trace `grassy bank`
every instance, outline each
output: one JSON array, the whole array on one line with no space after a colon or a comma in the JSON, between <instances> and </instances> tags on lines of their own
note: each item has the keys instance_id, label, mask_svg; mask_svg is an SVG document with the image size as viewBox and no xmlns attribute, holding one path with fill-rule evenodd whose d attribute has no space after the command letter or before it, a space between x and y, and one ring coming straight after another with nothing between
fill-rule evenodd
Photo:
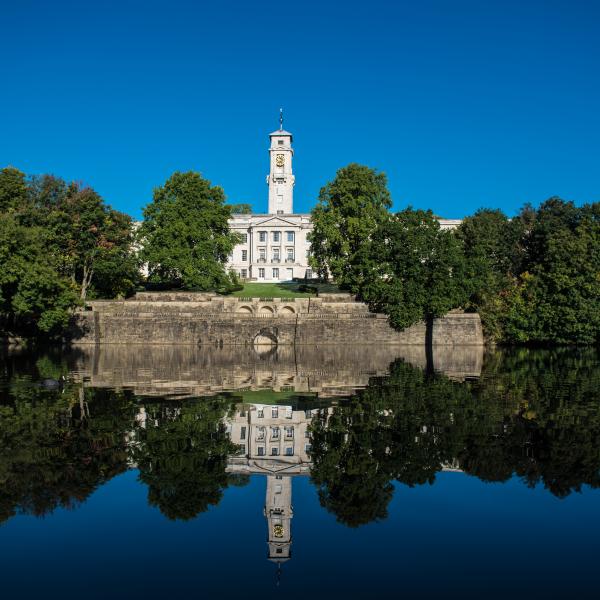
<instances>
[{"instance_id":1,"label":"grassy bank","mask_svg":"<svg viewBox=\"0 0 600 600\"><path fill-rule=\"evenodd\" d=\"M281 298L304 297L316 296L314 292L299 291L299 288L304 285L294 282L264 283L250 282L244 284L244 288L231 294L232 296L239 297ZM339 291L336 286L329 284L310 284L310 288L317 289L321 292L335 292Z\"/></svg>"}]
</instances>

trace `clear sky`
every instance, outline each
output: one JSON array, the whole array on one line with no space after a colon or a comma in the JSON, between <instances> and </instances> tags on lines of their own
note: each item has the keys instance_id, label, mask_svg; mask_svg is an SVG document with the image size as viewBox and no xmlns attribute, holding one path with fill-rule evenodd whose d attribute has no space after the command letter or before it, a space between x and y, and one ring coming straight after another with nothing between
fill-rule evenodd
<instances>
[{"instance_id":1,"label":"clear sky","mask_svg":"<svg viewBox=\"0 0 600 600\"><path fill-rule=\"evenodd\" d=\"M525 201L536 204L554 194L580 203L600 200L600 1L457 0L379 1L330 0L194 2L144 0L111 2L0 0L0 166L13 165L29 173L51 173L93 185L112 206L138 217L153 192L174 170L196 170L223 187L230 202L249 202L262 213L267 206L268 133L277 128L279 106L285 109L285 127L295 135L295 211L309 211L321 187L342 166L355 160L386 172L396 209L411 204L447 217L462 217L482 206L499 207L512 215Z\"/></svg>"}]
</instances>

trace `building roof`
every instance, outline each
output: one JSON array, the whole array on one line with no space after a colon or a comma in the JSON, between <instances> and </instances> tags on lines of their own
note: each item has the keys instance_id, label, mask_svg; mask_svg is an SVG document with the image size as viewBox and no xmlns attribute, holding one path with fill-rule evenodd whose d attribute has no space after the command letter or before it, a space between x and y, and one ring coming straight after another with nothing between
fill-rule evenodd
<instances>
[{"instance_id":1,"label":"building roof","mask_svg":"<svg viewBox=\"0 0 600 600\"><path fill-rule=\"evenodd\" d=\"M289 132L285 130L279 129L280 130L276 130L269 134L270 137L275 136L287 136L292 137L292 134Z\"/></svg>"}]
</instances>

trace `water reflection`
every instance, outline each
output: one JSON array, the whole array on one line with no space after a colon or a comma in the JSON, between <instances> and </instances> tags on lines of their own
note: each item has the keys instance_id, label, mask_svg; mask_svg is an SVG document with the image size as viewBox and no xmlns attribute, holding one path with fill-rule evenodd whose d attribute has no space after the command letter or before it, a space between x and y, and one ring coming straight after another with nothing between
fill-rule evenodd
<instances>
[{"instance_id":1,"label":"water reflection","mask_svg":"<svg viewBox=\"0 0 600 600\"><path fill-rule=\"evenodd\" d=\"M427 353L423 346L408 346L401 349L383 345L355 347L343 346L314 347L310 346L284 346L258 351L251 347L243 348L238 347L146 346L135 347L106 345L80 348L66 359L72 376L77 382L82 380L91 387L130 388L137 395L166 397L198 397L226 391L267 389L277 391L313 392L322 397L347 395L358 388L366 387L373 376L387 374L391 363L398 358L421 369L445 374L449 378L460 380L480 376L483 359L483 348L479 346L466 346L452 349L437 347Z\"/></svg>"},{"instance_id":2,"label":"water reflection","mask_svg":"<svg viewBox=\"0 0 600 600\"><path fill-rule=\"evenodd\" d=\"M355 527L387 518L395 482L411 487L434 483L442 470L460 471L486 482L504 482L516 476L529 486L541 485L559 499L600 484L600 359L593 350L495 352L483 359L478 348L428 355L410 347L400 359L392 349L286 349L262 356L248 350L199 349L170 347L130 349L114 347L54 356L15 355L3 358L0 395L0 523L18 514L45 515L59 507L74 508L115 475L135 468L147 490L147 502L171 520L190 520L220 502L227 487L245 485L254 474L266 477L264 513L269 559L281 564L291 557L294 477L307 476L317 488L320 504L345 526Z\"/></svg>"}]
</instances>

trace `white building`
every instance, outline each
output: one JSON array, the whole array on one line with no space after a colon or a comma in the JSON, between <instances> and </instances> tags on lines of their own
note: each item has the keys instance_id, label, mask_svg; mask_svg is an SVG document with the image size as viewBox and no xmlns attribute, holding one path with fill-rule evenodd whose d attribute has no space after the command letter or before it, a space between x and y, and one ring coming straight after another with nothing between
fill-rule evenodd
<instances>
[{"instance_id":1,"label":"white building","mask_svg":"<svg viewBox=\"0 0 600 600\"><path fill-rule=\"evenodd\" d=\"M293 135L283 129L283 120L280 115L280 129L270 133L270 172L267 177L268 189L268 214L234 214L230 222L231 229L242 236L242 243L236 246L228 263L228 268L234 270L241 279L262 282L288 281L294 278L313 278L313 273L308 264L310 245L306 237L312 229L311 214L293 214L293 192L295 180L292 167L294 151L292 147ZM461 219L439 219L441 229L454 229L460 225Z\"/></svg>"},{"instance_id":2,"label":"white building","mask_svg":"<svg viewBox=\"0 0 600 600\"><path fill-rule=\"evenodd\" d=\"M240 278L262 282L271 281L288 281L294 278L312 278L312 272L308 264L309 243L306 236L312 229L310 214L293 214L293 198L294 178L292 166L293 157L292 134L284 130L282 117L280 117L280 129L270 134L270 172L267 177L268 189L268 214L235 214L230 221L231 230L242 236L242 243L236 246L228 264L228 268L234 270Z\"/></svg>"}]
</instances>

